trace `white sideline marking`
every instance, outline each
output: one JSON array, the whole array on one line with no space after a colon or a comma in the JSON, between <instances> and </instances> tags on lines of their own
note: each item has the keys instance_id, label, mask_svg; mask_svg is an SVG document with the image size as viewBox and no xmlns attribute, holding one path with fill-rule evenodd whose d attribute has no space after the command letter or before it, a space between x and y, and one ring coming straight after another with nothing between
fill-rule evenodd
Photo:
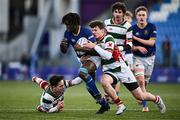
<instances>
[{"instance_id":1,"label":"white sideline marking","mask_svg":"<svg viewBox=\"0 0 180 120\"><path fill-rule=\"evenodd\" d=\"M30 109L26 108L28 109L24 108L26 109L21 108L9 109L2 109L1 107L0 112L5 111L25 111L23 112L28 111L36 111L36 109ZM98 108L96 109L74 109L68 108L70 109L66 108L68 109L64 109L64 111L94 111L98 110ZM127 111L141 111L141 109L127 109ZM168 111L180 111L180 109L179 109L173 108L175 109L168 109ZM158 109L150 109L150 111L158 111ZM112 110L117 110L113 108L114 109L109 109Z\"/></svg>"}]
</instances>

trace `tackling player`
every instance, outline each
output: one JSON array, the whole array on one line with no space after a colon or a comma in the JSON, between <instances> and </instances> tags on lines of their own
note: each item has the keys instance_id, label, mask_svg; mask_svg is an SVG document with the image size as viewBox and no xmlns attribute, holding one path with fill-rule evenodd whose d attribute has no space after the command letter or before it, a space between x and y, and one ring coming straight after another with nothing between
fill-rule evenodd
<instances>
[{"instance_id":1,"label":"tackling player","mask_svg":"<svg viewBox=\"0 0 180 120\"><path fill-rule=\"evenodd\" d=\"M55 75L53 76L49 79L49 83L46 81L38 77L33 77L32 80L34 82L40 86L44 91L41 96L40 103L40 104L37 108L38 111L43 112L52 113L60 111L62 111L64 107L64 94L65 90L68 86L68 85L67 81L65 81L63 76L57 76Z\"/></svg>"},{"instance_id":2,"label":"tackling player","mask_svg":"<svg viewBox=\"0 0 180 120\"><path fill-rule=\"evenodd\" d=\"M120 55L121 54L118 49L116 45L115 41L112 36L106 34L106 32L104 24L100 21L94 21L90 23L90 26L95 37L97 38L98 44L95 44L91 42L85 44L84 47L91 48L89 49L94 49L101 57L102 61L103 75L101 82L105 92L110 96L117 105L118 109L116 113L118 115L123 113L123 112L126 108L118 97L113 88L112 85L117 83L117 81L121 81L137 100L146 100L151 101L155 103L159 109L160 113L165 113L166 109L166 107L163 102L163 101L160 96L156 96L150 93L146 92L142 92L142 91L137 82L132 72L128 66L126 64Z\"/></svg>"}]
</instances>

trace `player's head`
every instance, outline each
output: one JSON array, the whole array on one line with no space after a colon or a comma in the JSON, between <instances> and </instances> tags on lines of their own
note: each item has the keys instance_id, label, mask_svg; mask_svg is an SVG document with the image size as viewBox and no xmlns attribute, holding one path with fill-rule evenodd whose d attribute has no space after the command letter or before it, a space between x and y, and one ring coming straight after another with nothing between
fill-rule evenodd
<instances>
[{"instance_id":1,"label":"player's head","mask_svg":"<svg viewBox=\"0 0 180 120\"><path fill-rule=\"evenodd\" d=\"M140 6L135 9L135 13L137 21L139 24L143 24L147 22L148 13L148 9L144 6Z\"/></svg>"},{"instance_id":2,"label":"player's head","mask_svg":"<svg viewBox=\"0 0 180 120\"><path fill-rule=\"evenodd\" d=\"M113 4L112 7L112 13L114 18L116 19L123 18L125 13L126 13L126 7L124 3L120 2L117 2Z\"/></svg>"},{"instance_id":3,"label":"player's head","mask_svg":"<svg viewBox=\"0 0 180 120\"><path fill-rule=\"evenodd\" d=\"M132 22L133 15L132 12L128 11L127 10L124 16L124 19L130 23Z\"/></svg>"},{"instance_id":4,"label":"player's head","mask_svg":"<svg viewBox=\"0 0 180 120\"><path fill-rule=\"evenodd\" d=\"M49 80L50 84L50 85L52 92L56 92L54 93L58 92L63 93L64 91L64 77L62 76L53 75L52 78L51 76Z\"/></svg>"},{"instance_id":5,"label":"player's head","mask_svg":"<svg viewBox=\"0 0 180 120\"><path fill-rule=\"evenodd\" d=\"M90 22L89 26L91 27L93 35L94 35L97 40L99 40L104 37L104 36L106 33L105 26L103 22L98 20L97 20Z\"/></svg>"},{"instance_id":6,"label":"player's head","mask_svg":"<svg viewBox=\"0 0 180 120\"><path fill-rule=\"evenodd\" d=\"M73 13L71 12L63 16L62 21L62 23L66 25L68 31L70 32L77 33L78 29L80 25L80 17L77 13Z\"/></svg>"}]
</instances>

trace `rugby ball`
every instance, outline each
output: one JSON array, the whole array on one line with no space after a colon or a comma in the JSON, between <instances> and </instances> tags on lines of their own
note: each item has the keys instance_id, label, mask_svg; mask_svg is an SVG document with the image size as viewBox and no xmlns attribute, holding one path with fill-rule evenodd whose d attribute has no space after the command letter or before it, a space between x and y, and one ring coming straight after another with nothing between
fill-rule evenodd
<instances>
[{"instance_id":1,"label":"rugby ball","mask_svg":"<svg viewBox=\"0 0 180 120\"><path fill-rule=\"evenodd\" d=\"M83 44L88 43L88 42L87 38L83 37L81 38L77 41L77 45L78 43L82 48L83 46ZM76 51L77 55L81 56L85 54L85 52L80 51Z\"/></svg>"}]
</instances>

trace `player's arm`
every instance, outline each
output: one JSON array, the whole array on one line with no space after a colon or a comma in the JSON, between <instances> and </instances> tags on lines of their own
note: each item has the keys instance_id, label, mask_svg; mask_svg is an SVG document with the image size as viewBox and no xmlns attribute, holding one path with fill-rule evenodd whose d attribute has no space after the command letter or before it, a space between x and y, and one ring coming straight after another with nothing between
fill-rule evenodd
<instances>
[{"instance_id":1,"label":"player's arm","mask_svg":"<svg viewBox=\"0 0 180 120\"><path fill-rule=\"evenodd\" d=\"M112 58L112 52L113 52L111 48L108 48L104 49L97 45L91 42L90 42L86 44L85 43L85 47L89 48L93 48L103 59L107 59L108 60ZM109 41L109 42L104 43L107 44L104 46L112 46L110 47L114 48L114 43Z\"/></svg>"},{"instance_id":2,"label":"player's arm","mask_svg":"<svg viewBox=\"0 0 180 120\"><path fill-rule=\"evenodd\" d=\"M132 49L132 51L139 51L143 54L145 54L149 51L144 47L140 46L133 46Z\"/></svg>"},{"instance_id":3,"label":"player's arm","mask_svg":"<svg viewBox=\"0 0 180 120\"><path fill-rule=\"evenodd\" d=\"M145 45L150 46L154 46L156 38L153 37L147 40L139 38L135 36L133 36L133 40L135 40Z\"/></svg>"},{"instance_id":4,"label":"player's arm","mask_svg":"<svg viewBox=\"0 0 180 120\"><path fill-rule=\"evenodd\" d=\"M60 101L59 100L56 106L49 109L48 113L54 113L60 111L62 111L64 107L64 100Z\"/></svg>"},{"instance_id":5,"label":"player's arm","mask_svg":"<svg viewBox=\"0 0 180 120\"><path fill-rule=\"evenodd\" d=\"M80 45L76 43L74 46L75 51L78 51L85 52L85 55L89 55L94 56L100 55L93 49L91 49Z\"/></svg>"},{"instance_id":6,"label":"player's arm","mask_svg":"<svg viewBox=\"0 0 180 120\"><path fill-rule=\"evenodd\" d=\"M140 38L137 37L133 35L133 40L135 40L145 45L150 46L154 46L156 39L156 35L157 31L156 30L156 26L152 24L151 31L149 34L150 38L147 40Z\"/></svg>"}]
</instances>

